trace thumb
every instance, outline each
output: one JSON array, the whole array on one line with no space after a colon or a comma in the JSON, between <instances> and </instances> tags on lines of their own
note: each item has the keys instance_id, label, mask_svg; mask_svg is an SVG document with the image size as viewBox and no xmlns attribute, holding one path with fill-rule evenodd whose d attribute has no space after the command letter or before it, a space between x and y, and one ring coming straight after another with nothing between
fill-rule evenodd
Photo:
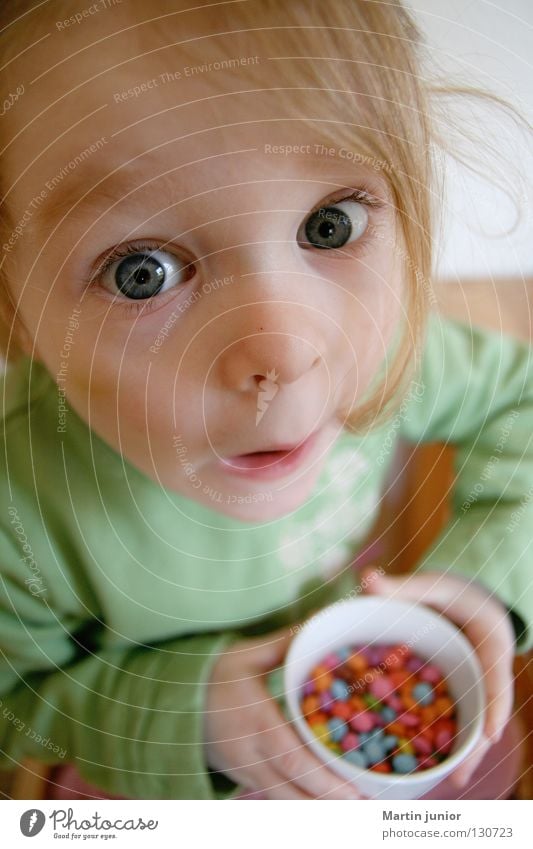
<instances>
[{"instance_id":1,"label":"thumb","mask_svg":"<svg viewBox=\"0 0 533 849\"><path fill-rule=\"evenodd\" d=\"M364 571L362 576L365 588L365 593L416 601L425 599L428 603L432 603L431 583L422 576L415 576L411 574L403 575L388 575L381 569L370 567Z\"/></svg>"},{"instance_id":2,"label":"thumb","mask_svg":"<svg viewBox=\"0 0 533 849\"><path fill-rule=\"evenodd\" d=\"M293 627L286 627L264 635L247 640L244 650L251 653L245 657L246 661L251 663L256 670L266 671L274 667L283 661L287 650L295 632Z\"/></svg>"},{"instance_id":3,"label":"thumb","mask_svg":"<svg viewBox=\"0 0 533 849\"><path fill-rule=\"evenodd\" d=\"M362 571L361 578L361 583L366 594L391 595L400 590L411 576L397 575L389 575L381 568L374 566L368 566Z\"/></svg>"},{"instance_id":4,"label":"thumb","mask_svg":"<svg viewBox=\"0 0 533 849\"><path fill-rule=\"evenodd\" d=\"M387 575L381 571L371 568L364 573L367 592L425 604L441 611L451 611L452 607L457 616L468 619L471 615L472 593L465 594L465 582L457 576L441 573L423 572L419 574Z\"/></svg>"}]
</instances>

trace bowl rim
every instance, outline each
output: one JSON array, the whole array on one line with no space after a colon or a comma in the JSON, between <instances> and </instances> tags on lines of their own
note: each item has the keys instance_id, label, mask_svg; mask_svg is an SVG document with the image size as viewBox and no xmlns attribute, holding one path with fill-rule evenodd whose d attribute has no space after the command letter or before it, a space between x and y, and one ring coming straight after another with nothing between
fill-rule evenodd
<instances>
[{"instance_id":1,"label":"bowl rim","mask_svg":"<svg viewBox=\"0 0 533 849\"><path fill-rule=\"evenodd\" d=\"M414 784L423 780L425 776L435 777L439 774L445 775L451 772L473 748L473 741L482 729L486 707L486 696L481 665L475 649L465 635L456 625L433 608L421 602L413 602L380 596L367 596L360 598L352 598L334 602L318 611L308 618L291 642L285 658L283 670L284 695L291 720L305 738L306 745L312 743L329 756L328 767L339 758L345 770L353 774L354 778L370 775L376 782L385 784L410 783ZM465 656L472 667L475 680L474 685L479 705L479 709L466 738L458 749L437 765L421 771L404 774L374 772L370 769L359 767L331 751L313 733L299 710L296 715L292 708L293 699L296 700L296 695L290 695L287 685L290 661L295 652L295 646L305 630L310 627L340 603L351 606L370 603L403 608L405 612L415 607L423 610L430 620L438 621L440 627L448 630L461 647Z\"/></svg>"}]
</instances>

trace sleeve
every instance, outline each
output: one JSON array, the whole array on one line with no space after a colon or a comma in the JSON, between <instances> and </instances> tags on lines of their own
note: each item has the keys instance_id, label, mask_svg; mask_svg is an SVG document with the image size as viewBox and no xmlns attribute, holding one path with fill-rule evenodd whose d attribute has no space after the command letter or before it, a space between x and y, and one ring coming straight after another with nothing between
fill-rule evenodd
<instances>
[{"instance_id":1,"label":"sleeve","mask_svg":"<svg viewBox=\"0 0 533 849\"><path fill-rule=\"evenodd\" d=\"M147 646L134 645L93 650L82 642L83 625L73 617L59 616L50 606L47 592L41 592L34 573L27 577L17 552L9 558L12 568L2 565L0 580L0 766L11 770L27 756L49 763L73 762L84 779L113 794L133 798L212 799L233 796L237 785L209 769L204 756L202 725L207 684L215 657L238 635L232 632L183 637ZM2 532L0 555L5 559L12 546Z\"/></svg>"},{"instance_id":2,"label":"sleeve","mask_svg":"<svg viewBox=\"0 0 533 849\"><path fill-rule=\"evenodd\" d=\"M455 572L482 584L508 608L515 630L517 652L528 651L533 645L533 348L513 337L448 319L432 313L429 319L418 384L422 389L412 394L398 429L401 436L413 443L435 441L453 444L455 478L452 497L452 517L418 565L418 570L438 570Z\"/></svg>"}]
</instances>

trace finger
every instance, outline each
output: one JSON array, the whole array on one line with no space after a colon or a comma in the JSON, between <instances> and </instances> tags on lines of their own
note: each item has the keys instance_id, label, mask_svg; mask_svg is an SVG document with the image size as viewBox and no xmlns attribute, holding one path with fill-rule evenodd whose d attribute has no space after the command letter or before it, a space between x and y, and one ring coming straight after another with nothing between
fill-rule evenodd
<instances>
[{"instance_id":1,"label":"finger","mask_svg":"<svg viewBox=\"0 0 533 849\"><path fill-rule=\"evenodd\" d=\"M362 576L365 581L365 592L390 597L424 603L432 606L441 611L445 611L452 607L459 619L469 620L472 614L470 593L465 595L465 585L469 590L476 591L483 600L489 600L488 596L475 585L466 584L463 578L445 573L440 574L435 572L394 576L388 575L371 568L365 571Z\"/></svg>"},{"instance_id":2,"label":"finger","mask_svg":"<svg viewBox=\"0 0 533 849\"><path fill-rule=\"evenodd\" d=\"M294 785L314 799L331 800L360 800L361 796L355 787L347 780L337 775L299 744L299 748L292 748L283 752L272 761L281 781L289 781Z\"/></svg>"},{"instance_id":3,"label":"finger","mask_svg":"<svg viewBox=\"0 0 533 849\"><path fill-rule=\"evenodd\" d=\"M487 705L484 731L487 737L497 743L512 712L514 692L513 662L514 658L514 633L506 610L495 599L490 599L486 615L482 614L481 609L473 611L474 617L465 627L465 633L475 646L483 670Z\"/></svg>"},{"instance_id":4,"label":"finger","mask_svg":"<svg viewBox=\"0 0 533 849\"><path fill-rule=\"evenodd\" d=\"M274 770L261 763L261 772L257 773L253 770L248 773L246 778L247 790L238 797L244 799L253 798L255 794L259 793L266 798L270 799L289 800L310 800L312 797L294 785L284 779ZM238 784L241 780L238 776L233 778Z\"/></svg>"},{"instance_id":5,"label":"finger","mask_svg":"<svg viewBox=\"0 0 533 849\"><path fill-rule=\"evenodd\" d=\"M359 799L360 795L355 787L329 769L302 743L297 735L286 723L276 704L272 702L268 707L266 719L269 724L268 744L264 746L265 758L269 764L285 781L288 779L314 798Z\"/></svg>"},{"instance_id":6,"label":"finger","mask_svg":"<svg viewBox=\"0 0 533 849\"><path fill-rule=\"evenodd\" d=\"M260 768L246 769L244 777L240 770L225 773L237 784L244 785L245 789L241 792L237 798L242 799L255 799L259 793L260 798L287 800L310 800L312 797L279 775L276 771L259 761Z\"/></svg>"},{"instance_id":7,"label":"finger","mask_svg":"<svg viewBox=\"0 0 533 849\"><path fill-rule=\"evenodd\" d=\"M477 623L475 628L466 627L465 633L476 645L476 649L484 674L484 680L486 696L486 713L484 729L485 736L494 743L499 740L511 715L514 700L513 652L505 625L497 625L483 635L481 631L481 623Z\"/></svg>"},{"instance_id":8,"label":"finger","mask_svg":"<svg viewBox=\"0 0 533 849\"><path fill-rule=\"evenodd\" d=\"M453 773L450 778L451 781L457 788L462 789L467 783L481 762L491 745L491 742L483 735L473 751L460 765Z\"/></svg>"},{"instance_id":9,"label":"finger","mask_svg":"<svg viewBox=\"0 0 533 849\"><path fill-rule=\"evenodd\" d=\"M513 682L512 667L514 638L507 613L499 602L474 583L465 585L463 579L447 574L444 579L428 574L402 576L385 576L371 570L364 575L369 583L369 591L381 595L418 601L431 605L444 613L461 627L475 648L483 670L487 702L487 711L484 728L487 737L496 742L500 737L512 711L513 699Z\"/></svg>"},{"instance_id":10,"label":"finger","mask_svg":"<svg viewBox=\"0 0 533 849\"><path fill-rule=\"evenodd\" d=\"M261 754L261 769L269 768L278 774L278 781L289 781L298 786L299 790L311 795L312 798L327 797L333 789L334 795L328 797L339 799L357 799L361 797L354 787L326 767L300 739L283 714L277 702L271 697L262 681L258 680L250 689L249 697L256 705L260 705L260 730L256 732L258 740L258 748ZM253 769L257 766L257 762L247 764L247 769Z\"/></svg>"},{"instance_id":11,"label":"finger","mask_svg":"<svg viewBox=\"0 0 533 849\"><path fill-rule=\"evenodd\" d=\"M485 627L485 631L492 629L496 620L506 622L508 617L505 609L499 600L486 589L475 582L464 577L444 572L433 572L396 576L386 575L382 570L376 571L373 567L364 571L363 575L368 593L425 603L444 613L461 627L471 623L475 624L479 620L486 625L490 619L490 628ZM511 624L507 622L508 632L512 633ZM514 646L514 636L511 641Z\"/></svg>"},{"instance_id":12,"label":"finger","mask_svg":"<svg viewBox=\"0 0 533 849\"><path fill-rule=\"evenodd\" d=\"M283 628L260 637L248 639L243 642L228 647L227 653L239 654L239 658L244 664L253 665L255 672L267 671L282 662L295 631L290 628Z\"/></svg>"},{"instance_id":13,"label":"finger","mask_svg":"<svg viewBox=\"0 0 533 849\"><path fill-rule=\"evenodd\" d=\"M272 770L272 777L269 782L264 791L266 795L269 799L284 800L311 800L314 798L296 785L289 781L278 773Z\"/></svg>"}]
</instances>

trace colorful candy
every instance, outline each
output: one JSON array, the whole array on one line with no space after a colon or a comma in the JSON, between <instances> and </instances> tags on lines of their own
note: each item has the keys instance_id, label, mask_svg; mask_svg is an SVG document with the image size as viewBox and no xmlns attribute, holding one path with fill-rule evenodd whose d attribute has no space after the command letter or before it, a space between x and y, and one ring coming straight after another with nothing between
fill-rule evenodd
<instances>
[{"instance_id":1,"label":"colorful candy","mask_svg":"<svg viewBox=\"0 0 533 849\"><path fill-rule=\"evenodd\" d=\"M413 755L407 754L397 754L392 759L392 764L393 770L397 773L401 773L403 774L415 771L419 765L417 759Z\"/></svg>"},{"instance_id":2,"label":"colorful candy","mask_svg":"<svg viewBox=\"0 0 533 849\"><path fill-rule=\"evenodd\" d=\"M415 655L406 645L368 645L348 646L328 654L311 672L302 689L300 704L302 713L317 738L334 753L358 767L382 773L407 774L437 766L451 752L457 731L455 704L450 697L446 681L437 665Z\"/></svg>"},{"instance_id":3,"label":"colorful candy","mask_svg":"<svg viewBox=\"0 0 533 849\"><path fill-rule=\"evenodd\" d=\"M413 686L412 693L413 698L420 704L426 706L432 704L435 700L435 694L433 689L429 683L421 682Z\"/></svg>"},{"instance_id":4,"label":"colorful candy","mask_svg":"<svg viewBox=\"0 0 533 849\"><path fill-rule=\"evenodd\" d=\"M339 679L334 679L332 683L331 682L330 692L333 698L337 700L345 701L350 697L350 692L347 684L343 680Z\"/></svg>"}]
</instances>

